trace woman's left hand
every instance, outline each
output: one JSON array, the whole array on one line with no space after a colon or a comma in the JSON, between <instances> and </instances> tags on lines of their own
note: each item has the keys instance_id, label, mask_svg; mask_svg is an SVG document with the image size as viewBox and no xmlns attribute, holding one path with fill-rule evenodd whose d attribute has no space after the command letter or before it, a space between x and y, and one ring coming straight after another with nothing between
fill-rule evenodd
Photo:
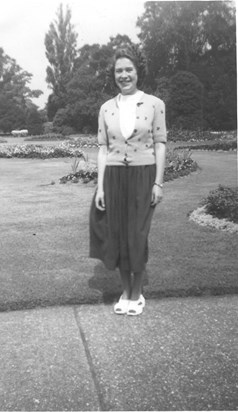
<instances>
[{"instance_id":1,"label":"woman's left hand","mask_svg":"<svg viewBox=\"0 0 238 412\"><path fill-rule=\"evenodd\" d=\"M151 206L156 206L156 204L160 203L162 201L163 197L163 189L160 187L156 185L154 185L152 189Z\"/></svg>"}]
</instances>

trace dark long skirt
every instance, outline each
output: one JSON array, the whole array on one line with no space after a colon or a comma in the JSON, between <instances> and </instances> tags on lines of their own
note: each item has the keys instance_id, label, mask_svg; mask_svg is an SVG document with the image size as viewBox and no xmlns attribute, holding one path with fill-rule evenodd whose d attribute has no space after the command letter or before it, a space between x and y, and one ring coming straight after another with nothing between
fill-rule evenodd
<instances>
[{"instance_id":1,"label":"dark long skirt","mask_svg":"<svg viewBox=\"0 0 238 412\"><path fill-rule=\"evenodd\" d=\"M151 196L156 170L155 165L147 165L143 166L107 166L104 177L105 211L101 211L95 207L95 201L96 191L93 198L90 211L90 257L100 259L108 269L113 270L117 267L124 271L139 272L145 269L145 265L148 259L148 236L154 209L151 205Z\"/></svg>"}]
</instances>

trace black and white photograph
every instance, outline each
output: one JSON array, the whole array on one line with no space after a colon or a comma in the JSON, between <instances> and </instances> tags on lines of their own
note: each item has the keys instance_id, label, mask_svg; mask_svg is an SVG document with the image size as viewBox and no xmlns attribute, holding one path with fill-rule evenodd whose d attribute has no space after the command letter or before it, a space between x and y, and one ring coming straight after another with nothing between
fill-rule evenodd
<instances>
[{"instance_id":1,"label":"black and white photograph","mask_svg":"<svg viewBox=\"0 0 238 412\"><path fill-rule=\"evenodd\" d=\"M237 55L236 2L223 0L146 1L142 0L0 0L0 335L0 411L238 411L238 221L237 146Z\"/></svg>"}]
</instances>

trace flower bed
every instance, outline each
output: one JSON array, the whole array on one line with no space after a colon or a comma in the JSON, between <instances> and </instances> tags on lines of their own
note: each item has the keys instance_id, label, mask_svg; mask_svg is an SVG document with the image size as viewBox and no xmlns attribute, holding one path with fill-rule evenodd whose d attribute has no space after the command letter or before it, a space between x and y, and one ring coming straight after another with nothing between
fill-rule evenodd
<instances>
[{"instance_id":1,"label":"flower bed","mask_svg":"<svg viewBox=\"0 0 238 412\"><path fill-rule=\"evenodd\" d=\"M200 226L209 227L231 233L238 233L238 224L232 222L227 219L221 219L217 218L210 214L206 212L206 206L202 206L197 209L190 214L189 219L189 220L194 222L200 225Z\"/></svg>"},{"instance_id":2,"label":"flower bed","mask_svg":"<svg viewBox=\"0 0 238 412\"><path fill-rule=\"evenodd\" d=\"M177 148L179 149L184 148L182 149L188 148L186 149L201 150L208 150L219 151L217 150L226 151L237 150L237 140L227 141L219 141L215 140L217 141L211 141L206 143L194 144L193 143L179 146Z\"/></svg>"},{"instance_id":3,"label":"flower bed","mask_svg":"<svg viewBox=\"0 0 238 412\"><path fill-rule=\"evenodd\" d=\"M165 182L175 179L182 176L185 176L198 169L198 165L191 157L191 151L187 150L180 151L171 149L167 151L166 162L164 177ZM87 183L91 181L95 183L97 182L97 166L89 164L88 162L84 162L84 165L80 165L79 170L74 170L74 172L60 178L60 183L64 183L71 182L76 183L80 181Z\"/></svg>"},{"instance_id":4,"label":"flower bed","mask_svg":"<svg viewBox=\"0 0 238 412\"><path fill-rule=\"evenodd\" d=\"M222 219L224 218L229 220L235 223L238 223L238 189L236 186L235 188L219 185L218 188L210 192L206 198L202 200L202 205L206 207L206 212L210 214L215 217Z\"/></svg>"},{"instance_id":5,"label":"flower bed","mask_svg":"<svg viewBox=\"0 0 238 412\"><path fill-rule=\"evenodd\" d=\"M62 140L66 142L69 142L79 148L86 147L94 146L96 147L98 146L97 137L96 135L83 135L85 134L79 135L75 135L67 136L67 139L63 134L55 133L49 133L49 134L33 136L28 137L23 140L26 141L40 141L44 142L45 141L49 141Z\"/></svg>"},{"instance_id":6,"label":"flower bed","mask_svg":"<svg viewBox=\"0 0 238 412\"><path fill-rule=\"evenodd\" d=\"M189 219L202 226L208 226L225 231L232 233L238 232L238 188L236 187L234 188L220 185L217 189L211 191L206 198L201 201L201 206L191 213Z\"/></svg>"},{"instance_id":7,"label":"flower bed","mask_svg":"<svg viewBox=\"0 0 238 412\"><path fill-rule=\"evenodd\" d=\"M172 142L198 142L202 141L204 142L217 140L216 141L234 140L236 138L237 133L235 129L235 131L221 131L217 132L200 130L191 131L189 130L175 129L172 129L168 130L168 140Z\"/></svg>"},{"instance_id":8,"label":"flower bed","mask_svg":"<svg viewBox=\"0 0 238 412\"><path fill-rule=\"evenodd\" d=\"M46 141L65 140L65 136L59 133L47 133L49 134L39 135L30 136L24 139L24 141Z\"/></svg>"},{"instance_id":9,"label":"flower bed","mask_svg":"<svg viewBox=\"0 0 238 412\"><path fill-rule=\"evenodd\" d=\"M85 158L83 151L77 148L73 147L68 143L65 142L55 147L50 146L34 145L27 144L25 145L17 145L7 146L0 148L0 158L11 158L15 157L20 158L38 158L45 159L49 158L70 157L74 157L76 156L80 158Z\"/></svg>"},{"instance_id":10,"label":"flower bed","mask_svg":"<svg viewBox=\"0 0 238 412\"><path fill-rule=\"evenodd\" d=\"M97 136L93 135L85 136L87 135L84 135L75 137L74 138L70 143L72 146L73 147L82 148L86 148L99 147L98 143Z\"/></svg>"}]
</instances>

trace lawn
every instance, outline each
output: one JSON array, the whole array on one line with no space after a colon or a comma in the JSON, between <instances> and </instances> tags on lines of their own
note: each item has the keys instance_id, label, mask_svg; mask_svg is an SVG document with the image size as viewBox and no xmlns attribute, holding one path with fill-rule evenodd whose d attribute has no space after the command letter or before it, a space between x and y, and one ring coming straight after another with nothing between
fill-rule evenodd
<instances>
[{"instance_id":1,"label":"lawn","mask_svg":"<svg viewBox=\"0 0 238 412\"><path fill-rule=\"evenodd\" d=\"M81 183L60 185L59 178L71 171L71 159L66 159L0 159L1 185L1 235L0 310L28 308L37 306L94 303L114 300L120 292L119 273L106 271L100 262L88 258L88 216L90 204L95 187L93 183L85 185ZM150 235L150 258L147 268L144 292L146 297L181 296L209 294L238 293L237 260L237 234L232 234L196 225L188 220L188 213L197 208L200 200L220 184L236 186L236 153L194 152L193 157L202 169L190 175L165 184L164 199L160 206L156 208ZM95 159L95 152L91 151L88 156Z\"/></svg>"}]
</instances>

